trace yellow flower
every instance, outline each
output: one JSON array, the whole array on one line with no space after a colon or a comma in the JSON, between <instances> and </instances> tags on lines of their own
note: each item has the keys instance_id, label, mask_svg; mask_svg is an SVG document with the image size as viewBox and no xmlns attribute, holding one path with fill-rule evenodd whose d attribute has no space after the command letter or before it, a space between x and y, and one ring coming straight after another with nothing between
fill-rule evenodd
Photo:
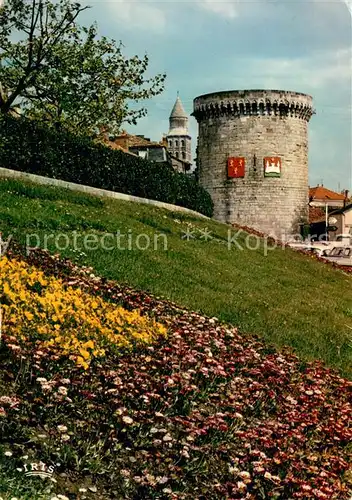
<instances>
[{"instance_id":1,"label":"yellow flower","mask_svg":"<svg viewBox=\"0 0 352 500\"><path fill-rule=\"evenodd\" d=\"M81 349L80 347L79 352L81 355L85 360L89 358L90 356L89 352L82 348Z\"/></svg>"},{"instance_id":2,"label":"yellow flower","mask_svg":"<svg viewBox=\"0 0 352 500\"><path fill-rule=\"evenodd\" d=\"M31 312L27 311L25 311L24 314L27 320L28 319L29 321L33 320L34 316Z\"/></svg>"},{"instance_id":3,"label":"yellow flower","mask_svg":"<svg viewBox=\"0 0 352 500\"><path fill-rule=\"evenodd\" d=\"M94 349L94 344L92 340L90 340L83 345L85 347L83 348L89 349L87 348Z\"/></svg>"},{"instance_id":4,"label":"yellow flower","mask_svg":"<svg viewBox=\"0 0 352 500\"><path fill-rule=\"evenodd\" d=\"M86 371L89 367L89 365L82 357L78 356L76 361L77 365L82 366Z\"/></svg>"},{"instance_id":5,"label":"yellow flower","mask_svg":"<svg viewBox=\"0 0 352 500\"><path fill-rule=\"evenodd\" d=\"M39 347L47 347L59 354L67 356L87 370L91 359L105 356L110 351L117 353L122 349L130 349L137 345L151 343L167 334L167 328L152 319L140 315L139 311L127 311L122 307L90 294L85 291L67 286L58 278L44 276L43 272L25 262L14 259L2 258L0 262L0 291L6 296L8 303L3 306L4 313L3 328L9 330L11 336L15 336L23 343L22 347L35 340ZM42 288L39 295L36 289L27 288L39 282ZM38 340L37 334L42 337Z\"/></svg>"}]
</instances>

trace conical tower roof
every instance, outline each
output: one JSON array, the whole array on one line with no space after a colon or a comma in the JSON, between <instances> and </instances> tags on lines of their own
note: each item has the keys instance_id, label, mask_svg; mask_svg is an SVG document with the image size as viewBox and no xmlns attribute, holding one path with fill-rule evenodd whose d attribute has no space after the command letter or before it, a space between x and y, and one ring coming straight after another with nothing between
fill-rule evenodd
<instances>
[{"instance_id":1,"label":"conical tower roof","mask_svg":"<svg viewBox=\"0 0 352 500\"><path fill-rule=\"evenodd\" d=\"M184 109L181 101L179 97L177 97L176 101L173 108L171 112L170 118L188 118L188 117Z\"/></svg>"}]
</instances>

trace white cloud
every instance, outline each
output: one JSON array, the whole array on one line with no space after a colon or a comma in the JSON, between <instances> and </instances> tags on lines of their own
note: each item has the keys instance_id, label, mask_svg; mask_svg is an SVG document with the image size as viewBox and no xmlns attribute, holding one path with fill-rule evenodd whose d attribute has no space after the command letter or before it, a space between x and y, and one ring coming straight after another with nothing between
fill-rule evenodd
<instances>
[{"instance_id":1,"label":"white cloud","mask_svg":"<svg viewBox=\"0 0 352 500\"><path fill-rule=\"evenodd\" d=\"M129 0L115 0L107 4L109 8L114 11L117 24L126 24L129 28L138 29L142 31L151 31L157 33L164 33L166 26L166 16L161 7L162 4L157 2L153 3L143 0L139 0L138 2Z\"/></svg>"},{"instance_id":2,"label":"white cloud","mask_svg":"<svg viewBox=\"0 0 352 500\"><path fill-rule=\"evenodd\" d=\"M347 7L349 10L351 14L352 17L352 1L350 0L342 0L347 6Z\"/></svg>"},{"instance_id":3,"label":"white cloud","mask_svg":"<svg viewBox=\"0 0 352 500\"><path fill-rule=\"evenodd\" d=\"M228 71L214 75L210 75L206 78L202 77L202 86L207 87L204 91L214 88L220 90L238 89L242 88L246 89L255 88L290 89L305 92L321 90L329 88L346 87L351 85L352 73L351 48L334 51L325 51L310 54L305 57L293 58L263 58L251 57L241 58L237 57L235 61L228 61L226 67L235 69L232 73Z\"/></svg>"},{"instance_id":4,"label":"white cloud","mask_svg":"<svg viewBox=\"0 0 352 500\"><path fill-rule=\"evenodd\" d=\"M351 49L343 49L333 52L323 52L320 54L314 54L310 57L304 58L280 59L264 59L255 62L255 70L257 75L261 75L266 84L272 85L274 83L287 85L290 82L309 88L313 90L319 88L336 83L345 83L351 80L352 73L351 54Z\"/></svg>"},{"instance_id":5,"label":"white cloud","mask_svg":"<svg viewBox=\"0 0 352 500\"><path fill-rule=\"evenodd\" d=\"M237 16L237 11L235 7L235 2L220 0L203 0L197 3L200 7L215 14L219 15L226 18L232 19Z\"/></svg>"},{"instance_id":6,"label":"white cloud","mask_svg":"<svg viewBox=\"0 0 352 500\"><path fill-rule=\"evenodd\" d=\"M112 2L107 2L109 9L113 10L118 25L122 23L126 26L135 29L164 34L167 29L167 23L171 23L171 27L175 25L175 18L167 7L174 7L174 0L168 0L154 1L148 0L115 0ZM191 0L191 3L187 0L179 0L178 7L182 6L182 14L188 9L190 3L196 6L200 9L227 19L232 19L237 16L236 1L222 0ZM97 0L93 3L98 3L106 4L105 0Z\"/></svg>"}]
</instances>

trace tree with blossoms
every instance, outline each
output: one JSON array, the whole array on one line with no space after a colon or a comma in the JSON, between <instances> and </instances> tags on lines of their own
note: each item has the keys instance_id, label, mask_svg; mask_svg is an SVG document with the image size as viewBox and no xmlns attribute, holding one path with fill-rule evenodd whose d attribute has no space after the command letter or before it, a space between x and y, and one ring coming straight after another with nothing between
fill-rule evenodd
<instances>
[{"instance_id":1,"label":"tree with blossoms","mask_svg":"<svg viewBox=\"0 0 352 500\"><path fill-rule=\"evenodd\" d=\"M88 8L66 0L55 2L48 0L6 0L0 8L0 113L23 114L33 118L42 120L57 128L63 127L77 133L82 133L90 135L111 134L118 132L123 122L135 124L138 119L146 114L145 108L131 107L131 103L139 102L159 94L163 89L165 75L159 74L150 78L146 77L149 61L148 56L126 58L122 53L123 44L99 35L97 26L83 27L76 22L80 14Z\"/></svg>"}]
</instances>

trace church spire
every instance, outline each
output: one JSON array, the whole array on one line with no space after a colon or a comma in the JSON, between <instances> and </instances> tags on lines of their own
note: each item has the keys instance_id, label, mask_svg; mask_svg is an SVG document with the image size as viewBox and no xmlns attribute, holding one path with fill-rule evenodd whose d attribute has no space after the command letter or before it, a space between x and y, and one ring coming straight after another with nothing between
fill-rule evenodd
<instances>
[{"instance_id":1,"label":"church spire","mask_svg":"<svg viewBox=\"0 0 352 500\"><path fill-rule=\"evenodd\" d=\"M179 96L177 96L176 100L170 115L169 120L170 127L169 131L169 135L188 135L188 117L183 107L181 100Z\"/></svg>"},{"instance_id":2,"label":"church spire","mask_svg":"<svg viewBox=\"0 0 352 500\"><path fill-rule=\"evenodd\" d=\"M178 95L170 115L170 119L173 118L187 118L187 122L188 121L188 117L184 109L180 98Z\"/></svg>"},{"instance_id":3,"label":"church spire","mask_svg":"<svg viewBox=\"0 0 352 500\"><path fill-rule=\"evenodd\" d=\"M185 111L177 91L177 97L169 118L169 132L167 136L168 144L168 149L171 154L177 158L182 160L190 165L192 163L191 144L191 138L188 131L188 116Z\"/></svg>"}]
</instances>

